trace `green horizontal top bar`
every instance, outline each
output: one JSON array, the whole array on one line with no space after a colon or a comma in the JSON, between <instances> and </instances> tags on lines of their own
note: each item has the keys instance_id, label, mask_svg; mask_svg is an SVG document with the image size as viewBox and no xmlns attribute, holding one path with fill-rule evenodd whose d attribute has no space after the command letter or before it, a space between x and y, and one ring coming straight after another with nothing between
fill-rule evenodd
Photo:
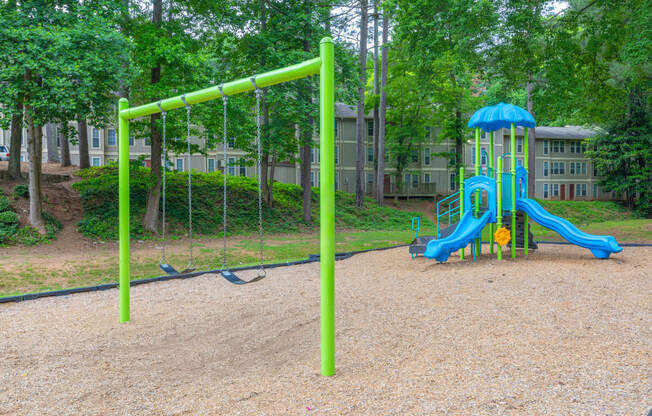
<instances>
[{"instance_id":1,"label":"green horizontal top bar","mask_svg":"<svg viewBox=\"0 0 652 416\"><path fill-rule=\"evenodd\" d=\"M321 58L317 57L294 65L261 74L255 76L256 85L261 88L317 74L320 72ZM186 102L190 105L205 102L214 99L222 97L218 86L213 86L208 88L192 92L185 94ZM133 119L161 112L156 102L151 103L123 110L119 112L120 117L126 119ZM221 85L225 95L228 96L248 91L255 90L250 78L243 78L238 80L226 83ZM163 110L166 111L184 107L182 95L166 99L160 101Z\"/></svg>"}]
</instances>

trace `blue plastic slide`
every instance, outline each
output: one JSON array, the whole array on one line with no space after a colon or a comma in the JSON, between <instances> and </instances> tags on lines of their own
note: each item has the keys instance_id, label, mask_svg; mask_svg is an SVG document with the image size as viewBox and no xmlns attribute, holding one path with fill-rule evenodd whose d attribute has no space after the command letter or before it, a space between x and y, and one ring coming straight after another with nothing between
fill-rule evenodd
<instances>
[{"instance_id":1,"label":"blue plastic slide","mask_svg":"<svg viewBox=\"0 0 652 416\"><path fill-rule=\"evenodd\" d=\"M580 230L567 220L548 213L543 207L534 200L526 198L519 198L516 202L516 209L524 212L530 216L530 218L539 224L560 234L563 238L576 245L589 249L596 258L604 259L608 258L611 253L617 253L622 251L615 238L611 236L591 235Z\"/></svg>"},{"instance_id":2,"label":"blue plastic slide","mask_svg":"<svg viewBox=\"0 0 652 416\"><path fill-rule=\"evenodd\" d=\"M442 239L430 241L427 245L423 256L429 258L433 258L441 262L445 262L453 251L461 249L465 247L476 238L479 238L482 229L489 221L491 217L491 212L487 211L479 218L474 218L473 214L470 210L465 212L454 231L448 236Z\"/></svg>"}]
</instances>

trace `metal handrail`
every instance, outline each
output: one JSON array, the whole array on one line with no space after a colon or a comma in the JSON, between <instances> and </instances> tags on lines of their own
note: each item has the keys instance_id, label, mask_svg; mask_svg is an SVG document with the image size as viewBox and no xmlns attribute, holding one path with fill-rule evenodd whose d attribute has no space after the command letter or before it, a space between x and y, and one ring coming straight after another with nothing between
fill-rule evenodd
<instances>
[{"instance_id":1,"label":"metal handrail","mask_svg":"<svg viewBox=\"0 0 652 416\"><path fill-rule=\"evenodd\" d=\"M458 191L441 200L437 202L436 207L436 235L438 239L440 235L440 218L448 215L448 225L451 225L452 215L456 213L459 213L460 209L459 203L460 199L460 192ZM448 200L447 209L445 212L440 213L440 205ZM459 204L455 206L450 206L456 203ZM454 197L455 199L450 200Z\"/></svg>"}]
</instances>

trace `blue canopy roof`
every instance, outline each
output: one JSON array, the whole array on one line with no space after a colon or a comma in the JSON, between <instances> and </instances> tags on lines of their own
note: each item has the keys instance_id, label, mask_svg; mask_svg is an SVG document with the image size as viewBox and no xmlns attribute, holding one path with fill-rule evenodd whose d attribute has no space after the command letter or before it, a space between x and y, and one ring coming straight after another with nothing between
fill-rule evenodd
<instances>
[{"instance_id":1,"label":"blue canopy roof","mask_svg":"<svg viewBox=\"0 0 652 416\"><path fill-rule=\"evenodd\" d=\"M468 123L468 128L474 128L478 127L487 132L494 131L503 128L509 129L513 123L517 126L532 128L536 126L536 122L530 113L526 110L518 106L511 104L506 104L502 102L494 106L490 106L482 108L473 114Z\"/></svg>"}]
</instances>

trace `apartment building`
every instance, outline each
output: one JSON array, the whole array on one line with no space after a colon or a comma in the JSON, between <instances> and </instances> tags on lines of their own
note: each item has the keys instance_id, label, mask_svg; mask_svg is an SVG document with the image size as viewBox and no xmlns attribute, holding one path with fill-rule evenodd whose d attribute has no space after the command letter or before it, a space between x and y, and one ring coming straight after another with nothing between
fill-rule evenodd
<instances>
[{"instance_id":1,"label":"apartment building","mask_svg":"<svg viewBox=\"0 0 652 416\"><path fill-rule=\"evenodd\" d=\"M599 179L590 160L585 155L585 149L582 140L593 135L593 131L574 126L560 127L543 127L536 128L536 193L536 197L543 199L566 199L571 200L612 199L611 193L602 192L598 185ZM428 128L423 142L415 147L400 182L396 177L396 173L388 157L383 181L386 196L400 196L429 197L446 195L457 190L459 181L458 172L448 166L448 159L438 155L454 152L455 148L454 142L439 139L439 128ZM337 102L335 126L335 189L350 192L355 192L356 136L356 113L354 107ZM94 166L100 166L118 159L117 132L116 127L97 128L89 125L88 130L90 163ZM190 161L192 169L205 172L224 170L222 148L206 149L205 139L194 137L191 142L205 149L206 155L193 154ZM366 193L371 193L374 174L373 132L374 128L372 116L367 116L364 162L364 184ZM255 176L255 167L245 164L246 152L235 148L232 141L228 146L226 171L228 175ZM44 161L57 160L62 137L56 126L44 126ZM494 132L495 158L502 157L505 171L509 170L510 137L510 131L505 129ZM279 162L275 170L275 181L300 184L300 164L293 162ZM135 159L142 155L147 158L150 153L149 139L136 139L132 137L130 141L130 157ZM319 165L318 132L314 132L316 147L312 149L310 181L313 186L319 186ZM467 172L471 172L475 163L475 140L469 140L464 146L464 162L467 167ZM171 168L180 171L188 169L187 154L169 154ZM515 155L518 167L522 165L524 157L523 130L517 129ZM70 144L71 163L79 164L78 146ZM482 134L480 141L481 151L488 154L489 134ZM0 129L0 144L9 144L10 131ZM24 140L21 149L21 160L27 160Z\"/></svg>"}]
</instances>

